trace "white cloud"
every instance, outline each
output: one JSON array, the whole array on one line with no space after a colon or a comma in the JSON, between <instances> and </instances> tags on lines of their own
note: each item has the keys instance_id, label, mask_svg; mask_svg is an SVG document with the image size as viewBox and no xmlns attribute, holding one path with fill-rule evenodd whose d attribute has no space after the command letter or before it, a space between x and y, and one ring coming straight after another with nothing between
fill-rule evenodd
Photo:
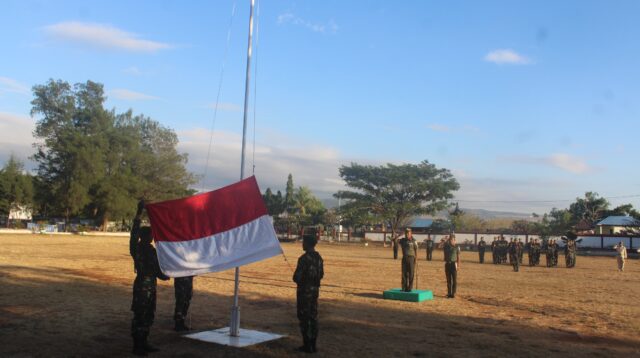
<instances>
[{"instance_id":1,"label":"white cloud","mask_svg":"<svg viewBox=\"0 0 640 358\"><path fill-rule=\"evenodd\" d=\"M29 95L29 87L26 85L14 79L9 78L5 77L0 77L0 93L15 93Z\"/></svg>"},{"instance_id":2,"label":"white cloud","mask_svg":"<svg viewBox=\"0 0 640 358\"><path fill-rule=\"evenodd\" d=\"M319 197L327 198L337 191L345 188L338 174L338 167L350 161L342 158L336 149L317 144L300 143L294 137L287 141L270 141L268 145L263 142L256 144L255 155L255 172L262 190L268 187L274 190L284 190L287 176L291 172L296 186L309 186ZM196 185L196 189L213 189L237 181L240 173L241 137L238 133L220 131L215 131L209 161L209 167L206 177ZM210 132L204 129L197 128L191 130L178 132L180 140L179 150L189 153L189 169L196 174L203 175L206 162ZM246 165L245 170L248 176L253 172L253 146L248 142L246 157Z\"/></svg>"},{"instance_id":3,"label":"white cloud","mask_svg":"<svg viewBox=\"0 0 640 358\"><path fill-rule=\"evenodd\" d=\"M122 100L138 101L145 100L156 100L160 98L142 93L137 92L126 89L114 89L110 91L109 90L109 94L113 96L114 98Z\"/></svg>"},{"instance_id":4,"label":"white cloud","mask_svg":"<svg viewBox=\"0 0 640 358\"><path fill-rule=\"evenodd\" d=\"M434 131L441 132L447 132L451 131L451 128L447 126L438 124L430 124L426 127Z\"/></svg>"},{"instance_id":5,"label":"white cloud","mask_svg":"<svg viewBox=\"0 0 640 358\"><path fill-rule=\"evenodd\" d=\"M486 54L484 58L485 61L494 63L499 64L512 64L521 65L533 63L530 59L510 49L497 49L499 50L494 50Z\"/></svg>"},{"instance_id":6,"label":"white cloud","mask_svg":"<svg viewBox=\"0 0 640 358\"><path fill-rule=\"evenodd\" d=\"M155 52L161 50L173 48L170 44L154 41L141 39L137 34L130 33L109 25L90 23L76 22L72 21L70 22L63 22L47 26L44 29L45 33L51 37L57 40L65 41L102 48L122 50L136 52Z\"/></svg>"},{"instance_id":7,"label":"white cloud","mask_svg":"<svg viewBox=\"0 0 640 358\"><path fill-rule=\"evenodd\" d=\"M514 156L501 158L504 160L511 162L515 162L523 164L527 164L542 165L556 168L574 174L584 174L593 171L593 168L582 158L564 153L555 153L550 155L541 157L529 156Z\"/></svg>"},{"instance_id":8,"label":"white cloud","mask_svg":"<svg viewBox=\"0 0 640 358\"><path fill-rule=\"evenodd\" d=\"M339 28L339 26L332 20L330 20L326 23L314 23L301 18L292 13L288 12L282 14L278 16L277 21L278 25L287 24L292 24L298 26L302 26L314 32L323 33L336 34Z\"/></svg>"},{"instance_id":9,"label":"white cloud","mask_svg":"<svg viewBox=\"0 0 640 358\"><path fill-rule=\"evenodd\" d=\"M581 174L589 172L592 168L581 158L575 157L568 154L562 153L551 154L548 158L544 159L551 165L566 171L576 174Z\"/></svg>"},{"instance_id":10,"label":"white cloud","mask_svg":"<svg viewBox=\"0 0 640 358\"><path fill-rule=\"evenodd\" d=\"M11 153L15 154L21 160L26 161L35 152L31 145L35 141L32 134L35 127L35 121L31 118L25 115L13 114L12 113L0 112L0 149L0 162L6 161Z\"/></svg>"},{"instance_id":11,"label":"white cloud","mask_svg":"<svg viewBox=\"0 0 640 358\"><path fill-rule=\"evenodd\" d=\"M217 105L219 111L239 112L242 110L242 106L233 103L221 102ZM207 108L216 110L216 103L212 103L205 106Z\"/></svg>"}]
</instances>

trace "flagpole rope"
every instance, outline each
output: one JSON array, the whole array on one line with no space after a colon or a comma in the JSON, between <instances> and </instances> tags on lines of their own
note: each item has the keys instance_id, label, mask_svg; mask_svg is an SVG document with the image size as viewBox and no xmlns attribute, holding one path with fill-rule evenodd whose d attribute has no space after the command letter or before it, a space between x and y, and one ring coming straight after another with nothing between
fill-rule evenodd
<instances>
[{"instance_id":1,"label":"flagpole rope","mask_svg":"<svg viewBox=\"0 0 640 358\"><path fill-rule=\"evenodd\" d=\"M223 79L225 71L225 66L227 61L228 53L232 31L233 18L235 17L236 7L236 0L233 3L227 36L227 41L224 52L221 68L216 99L214 110L214 114L212 120L210 131L210 136L205 166L203 170L203 175L201 181L201 191L205 192L205 186L213 140L216 118L217 118L218 108L222 90Z\"/></svg>"},{"instance_id":2,"label":"flagpole rope","mask_svg":"<svg viewBox=\"0 0 640 358\"><path fill-rule=\"evenodd\" d=\"M252 174L255 175L255 168L256 136L256 122L257 100L258 66L258 55L260 36L260 1L257 1L256 26L256 35L255 56L254 79L254 89L253 112L253 139L252 162Z\"/></svg>"}]
</instances>

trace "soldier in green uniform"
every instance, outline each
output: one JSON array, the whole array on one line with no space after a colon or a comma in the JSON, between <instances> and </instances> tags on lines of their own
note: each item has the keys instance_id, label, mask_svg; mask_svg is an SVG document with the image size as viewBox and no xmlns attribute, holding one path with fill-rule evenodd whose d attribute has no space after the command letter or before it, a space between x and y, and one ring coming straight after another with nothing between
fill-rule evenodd
<instances>
[{"instance_id":1,"label":"soldier in green uniform","mask_svg":"<svg viewBox=\"0 0 640 358\"><path fill-rule=\"evenodd\" d=\"M174 328L176 332L188 331L192 328L188 326L185 323L193 291L193 276L188 276L186 277L178 277L174 278L175 303L174 316L175 327Z\"/></svg>"},{"instance_id":2,"label":"soldier in green uniform","mask_svg":"<svg viewBox=\"0 0 640 358\"><path fill-rule=\"evenodd\" d=\"M510 263L513 267L514 271L517 272L519 271L519 253L520 251L518 243L514 240L509 246L509 259Z\"/></svg>"},{"instance_id":3,"label":"soldier in green uniform","mask_svg":"<svg viewBox=\"0 0 640 358\"><path fill-rule=\"evenodd\" d=\"M413 238L411 228L405 228L405 237L399 240L399 244L402 250L403 257L402 258L402 290L409 293L413 287L413 283L415 272L416 257L418 249L417 243Z\"/></svg>"},{"instance_id":4,"label":"soldier in green uniform","mask_svg":"<svg viewBox=\"0 0 640 358\"><path fill-rule=\"evenodd\" d=\"M519 252L518 256L519 260L519 264L522 265L523 261L524 249L524 244L523 244L521 239L518 239L517 243Z\"/></svg>"},{"instance_id":5,"label":"soldier in green uniform","mask_svg":"<svg viewBox=\"0 0 640 358\"><path fill-rule=\"evenodd\" d=\"M457 287L457 273L460 269L460 261L459 248L456 243L455 235L451 235L448 240L440 243L438 247L443 248L445 259L445 272L447 283L447 292L448 290L447 298L455 298Z\"/></svg>"},{"instance_id":6,"label":"soldier in green uniform","mask_svg":"<svg viewBox=\"0 0 640 358\"><path fill-rule=\"evenodd\" d=\"M481 237L480 241L478 243L478 249L479 259L479 263L483 264L484 262L484 258L486 246L486 244L484 240L484 237Z\"/></svg>"},{"instance_id":7,"label":"soldier in green uniform","mask_svg":"<svg viewBox=\"0 0 640 358\"><path fill-rule=\"evenodd\" d=\"M574 232L570 231L566 233L566 237L562 237L562 240L565 241L565 252L566 268L574 268L576 263L577 243L583 239L577 240L577 236Z\"/></svg>"},{"instance_id":8,"label":"soldier in green uniform","mask_svg":"<svg viewBox=\"0 0 640 358\"><path fill-rule=\"evenodd\" d=\"M398 253L398 237L394 235L391 241L392 241L392 245L393 253L394 260L397 259Z\"/></svg>"},{"instance_id":9,"label":"soldier in green uniform","mask_svg":"<svg viewBox=\"0 0 640 358\"><path fill-rule=\"evenodd\" d=\"M491 244L492 258L493 265L498 263L497 254L497 242L495 236Z\"/></svg>"},{"instance_id":10,"label":"soldier in green uniform","mask_svg":"<svg viewBox=\"0 0 640 358\"><path fill-rule=\"evenodd\" d=\"M433 250L434 248L434 243L430 235L429 235L425 243L426 249L426 257L427 261L432 261Z\"/></svg>"},{"instance_id":11,"label":"soldier in green uniform","mask_svg":"<svg viewBox=\"0 0 640 358\"><path fill-rule=\"evenodd\" d=\"M317 242L317 238L314 232L305 233L303 236L303 249L305 252L298 260L297 266L292 280L297 284L296 299L297 297L297 316L303 341L303 346L298 350L308 353L317 352L316 343L318 332L318 302L320 283L324 275L322 258L315 248Z\"/></svg>"},{"instance_id":12,"label":"soldier in green uniform","mask_svg":"<svg viewBox=\"0 0 640 358\"><path fill-rule=\"evenodd\" d=\"M556 267L558 266L558 262L559 248L558 244L555 239L554 241L553 239L553 266Z\"/></svg>"},{"instance_id":13,"label":"soldier in green uniform","mask_svg":"<svg viewBox=\"0 0 640 358\"><path fill-rule=\"evenodd\" d=\"M150 332L150 328L154 320L156 305L156 292L157 278L168 281L169 277L163 274L160 269L155 248L151 245L152 237L151 227L140 227L140 219L144 205L144 201L139 201L136 215L134 219L130 237L130 253L134 260L134 264L136 275L133 286L133 296L131 308L134 314L131 325L131 332L134 343L132 354L140 356L146 356L148 352L156 352L158 349L148 344L148 336Z\"/></svg>"}]
</instances>

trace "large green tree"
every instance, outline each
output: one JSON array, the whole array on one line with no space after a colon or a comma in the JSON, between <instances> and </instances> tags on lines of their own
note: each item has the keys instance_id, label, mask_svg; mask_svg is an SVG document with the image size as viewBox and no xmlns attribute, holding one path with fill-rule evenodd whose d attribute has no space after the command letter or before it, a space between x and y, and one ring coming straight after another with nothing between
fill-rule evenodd
<instances>
[{"instance_id":1,"label":"large green tree","mask_svg":"<svg viewBox=\"0 0 640 358\"><path fill-rule=\"evenodd\" d=\"M168 199L190 194L188 187L195 182L195 178L186 169L187 156L177 151L178 138L174 131L145 116L134 116L131 110L121 114L104 108L105 97L103 85L90 81L72 86L66 82L50 80L47 84L33 87L32 115L38 117L35 132L37 152L33 157L38 164L38 190L48 202L41 205L49 215L61 215L68 219L73 216L82 214L102 220L104 229L108 220L124 219L132 216L136 201L141 198L152 200Z\"/></svg>"},{"instance_id":2,"label":"large green tree","mask_svg":"<svg viewBox=\"0 0 640 358\"><path fill-rule=\"evenodd\" d=\"M459 184L448 169L439 168L425 160L418 164L388 164L379 166L363 165L352 163L348 166L342 166L339 170L340 175L348 187L355 190L339 191L333 196L348 200L352 205L370 213L380 220L390 225L394 234L413 217L426 214L432 214L449 206L449 201L453 196L452 192L459 189Z\"/></svg>"},{"instance_id":3,"label":"large green tree","mask_svg":"<svg viewBox=\"0 0 640 358\"><path fill-rule=\"evenodd\" d=\"M6 217L7 227L9 224L9 216L12 210L27 209L31 209L33 205L33 200L34 190L32 177L24 171L24 165L12 154L8 160L0 171L0 213Z\"/></svg>"}]
</instances>

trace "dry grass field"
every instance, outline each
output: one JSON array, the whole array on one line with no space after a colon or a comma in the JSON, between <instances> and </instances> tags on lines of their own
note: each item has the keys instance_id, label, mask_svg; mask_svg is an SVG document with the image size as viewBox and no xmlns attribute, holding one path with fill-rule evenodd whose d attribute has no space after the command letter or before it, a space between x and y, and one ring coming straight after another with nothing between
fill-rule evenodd
<instances>
[{"instance_id":1,"label":"dry grass field","mask_svg":"<svg viewBox=\"0 0 640 358\"><path fill-rule=\"evenodd\" d=\"M445 356L472 357L521 356L536 357L559 356L640 356L640 261L630 260L625 273L617 273L614 258L578 257L576 269L525 267L515 274L509 266L479 265L476 253L463 253L457 299L447 299L441 251L434 252L434 261L426 262L422 250L418 267L420 288L433 289L435 297L433 301L413 303L382 300L382 290L400 286L400 260L394 261L388 248L323 243L317 246L325 261L325 277L320 298L320 329L318 357L378 357ZM0 356L127 356L131 350L130 327L131 284L134 277L132 261L128 254L128 239L115 237L28 235L0 235ZM184 339L172 331L173 291L172 281L159 283L158 307L150 341L161 348L156 357L188 357L211 356L247 357L256 356L281 357L305 355L294 350L300 343L295 312L295 291L290 268L281 256L241 268L241 293L242 327L286 334L286 338L243 349L231 348ZM190 324L199 331L227 326L232 298L234 273L230 271L196 277ZM301 253L300 244L282 244L292 267Z\"/></svg>"}]
</instances>

